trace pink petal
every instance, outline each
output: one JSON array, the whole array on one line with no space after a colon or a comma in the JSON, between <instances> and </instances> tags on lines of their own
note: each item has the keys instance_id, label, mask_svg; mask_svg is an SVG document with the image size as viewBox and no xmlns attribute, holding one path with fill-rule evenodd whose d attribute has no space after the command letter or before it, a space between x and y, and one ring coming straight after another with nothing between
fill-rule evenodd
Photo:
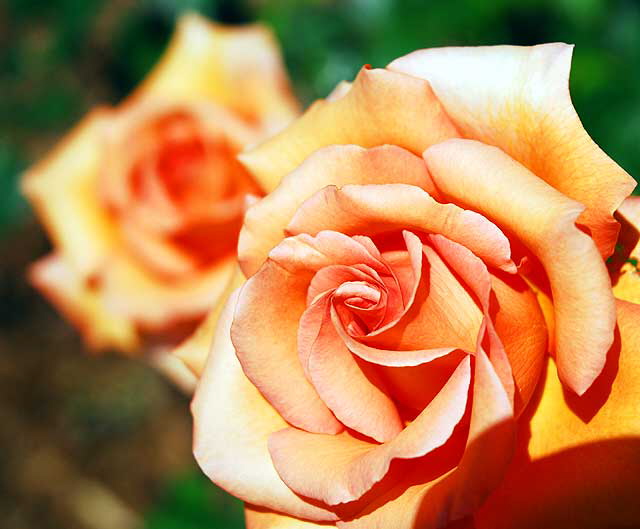
<instances>
[{"instance_id":1,"label":"pink petal","mask_svg":"<svg viewBox=\"0 0 640 529\"><path fill-rule=\"evenodd\" d=\"M582 205L566 197L544 182L498 149L471 140L451 140L425 150L424 157L436 184L443 193L455 201L478 210L518 237L540 260L549 278L554 302L556 351L560 377L576 393L583 394L603 369L607 351L612 343L615 320L614 302L607 270L592 239L574 224L583 209Z\"/></svg>"},{"instance_id":2,"label":"pink petal","mask_svg":"<svg viewBox=\"0 0 640 529\"><path fill-rule=\"evenodd\" d=\"M288 425L264 399L243 373L229 336L234 307L238 299L238 291L231 297L220 318L214 343L192 405L194 421L194 454L203 471L217 484L244 501L312 520L336 520L336 515L322 508L308 503L293 493L279 478L272 464L267 447L267 438L274 432Z\"/></svg>"},{"instance_id":3,"label":"pink petal","mask_svg":"<svg viewBox=\"0 0 640 529\"><path fill-rule=\"evenodd\" d=\"M381 445L374 445L357 439L346 433L335 436L312 434L291 428L285 429L272 435L269 441L270 451L278 473L291 488L302 495L320 500L332 505L353 501L359 498L386 475L393 459L413 459L423 456L441 446L450 438L455 427L464 415L470 381L470 364L468 356L459 366L449 381L439 394L419 416L393 440Z\"/></svg>"},{"instance_id":4,"label":"pink petal","mask_svg":"<svg viewBox=\"0 0 640 529\"><path fill-rule=\"evenodd\" d=\"M573 107L568 89L572 47L561 43L528 47L507 46L444 48L417 51L392 62L389 69L427 80L462 136L497 146L560 192L588 206L579 218L580 224L587 225L603 257L610 256L616 241L618 226L611 215L635 185L631 177L603 152L589 137Z\"/></svg>"}]
</instances>

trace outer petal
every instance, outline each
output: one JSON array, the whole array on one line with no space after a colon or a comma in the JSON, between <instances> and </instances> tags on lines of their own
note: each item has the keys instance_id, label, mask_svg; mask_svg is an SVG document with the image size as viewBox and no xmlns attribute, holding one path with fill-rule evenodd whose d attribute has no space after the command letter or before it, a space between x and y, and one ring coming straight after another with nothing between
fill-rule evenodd
<instances>
[{"instance_id":1,"label":"outer petal","mask_svg":"<svg viewBox=\"0 0 640 529\"><path fill-rule=\"evenodd\" d=\"M234 28L217 25L194 13L190 13L181 17L168 48L162 59L155 67L144 82L130 98L128 102L143 98L151 98L176 102L191 102L205 99L217 102L251 121L256 121L271 129L280 128L297 116L298 106L292 95L277 44L271 32L265 26L255 25Z\"/></svg>"},{"instance_id":2,"label":"outer petal","mask_svg":"<svg viewBox=\"0 0 640 529\"><path fill-rule=\"evenodd\" d=\"M617 212L621 221L621 231L615 256L613 257L609 267L613 269L612 279L614 284L613 289L615 297L636 303L640 303L640 269L638 265L640 260L640 197L633 196L626 199L620 207Z\"/></svg>"},{"instance_id":3,"label":"outer petal","mask_svg":"<svg viewBox=\"0 0 640 529\"><path fill-rule=\"evenodd\" d=\"M58 145L48 156L25 174L22 181L22 189L35 207L54 243L70 267L83 278L89 277L111 252L117 241L117 232L112 220L102 206L97 193L101 154L101 133L110 116L110 110L99 108L88 114Z\"/></svg>"},{"instance_id":4,"label":"outer petal","mask_svg":"<svg viewBox=\"0 0 640 529\"><path fill-rule=\"evenodd\" d=\"M434 182L443 193L455 201L483 213L503 228L516 235L541 261L549 278L554 301L555 323L555 343L560 378L578 394L584 393L603 369L606 358L606 352L612 343L615 320L614 302L607 270L591 238L576 227L575 222L583 207L554 189L498 149L471 140L450 140L425 151L424 156Z\"/></svg>"},{"instance_id":5,"label":"outer petal","mask_svg":"<svg viewBox=\"0 0 640 529\"><path fill-rule=\"evenodd\" d=\"M595 144L584 129L572 105L568 85L572 51L572 46L557 43L530 47L501 46L489 47L445 48L418 51L393 61L389 66L390 70L409 74L429 81L435 93L463 137L474 139L497 146L561 192L587 206L578 221L589 228L602 255L606 257L612 253L619 227L612 217L612 213L635 186L634 180Z\"/></svg>"},{"instance_id":6,"label":"outer petal","mask_svg":"<svg viewBox=\"0 0 640 529\"><path fill-rule=\"evenodd\" d=\"M520 448L524 453L513 464L503 484L480 511L476 521L478 529L576 528L593 529L604 527L634 527L640 519L640 505L637 500L637 492L640 488L640 329L640 305L619 301L617 307L619 336L610 351L605 370L589 391L581 399L566 393L557 379L555 364L550 360L546 379L539 386L539 401L533 410L529 431L524 427L520 434Z\"/></svg>"},{"instance_id":7,"label":"outer petal","mask_svg":"<svg viewBox=\"0 0 640 529\"><path fill-rule=\"evenodd\" d=\"M135 261L123 253L113 256L100 272L100 295L107 310L129 318L143 327L152 330L165 328L173 324L202 317L223 294L236 269L235 257L230 256L215 263L215 265L195 276L175 283L167 283L150 274Z\"/></svg>"},{"instance_id":8,"label":"outer petal","mask_svg":"<svg viewBox=\"0 0 640 529\"><path fill-rule=\"evenodd\" d=\"M393 489L376 500L354 519L336 524L342 529L437 529L446 528L450 522L464 518L474 512L491 490L499 483L508 464L511 454L510 448L513 438L512 408L502 385L484 352L480 348L476 355L472 414L469 436L464 455L458 467L437 479L424 483L424 476L420 479L422 470L418 467L413 475L409 475Z\"/></svg>"},{"instance_id":9,"label":"outer petal","mask_svg":"<svg viewBox=\"0 0 640 529\"><path fill-rule=\"evenodd\" d=\"M287 426L286 422L279 415L264 399L243 373L230 339L230 327L238 294L237 290L230 298L220 318L212 350L192 404L194 420L194 454L203 471L217 484L241 499L273 510L284 511L292 515L315 520L336 520L335 514L307 502L295 495L279 478L271 462L267 446L267 439L270 434Z\"/></svg>"},{"instance_id":10,"label":"outer petal","mask_svg":"<svg viewBox=\"0 0 640 529\"><path fill-rule=\"evenodd\" d=\"M248 277L256 272L267 256L269 252L283 237L283 233L299 206L316 192L329 185L401 183L417 186L429 191L434 189L424 163L420 158L399 147L387 145L367 150L355 145L336 145L321 149L310 156L297 168L285 177L277 188L247 211L238 246L238 255L243 270Z\"/></svg>"},{"instance_id":11,"label":"outer petal","mask_svg":"<svg viewBox=\"0 0 640 529\"><path fill-rule=\"evenodd\" d=\"M99 349L113 347L123 351L133 352L138 346L138 337L136 329L132 322L122 315L106 310L99 293L77 272L73 268L62 255L52 254L47 257L36 262L30 270L30 278L33 284L62 311L64 315L80 329L84 338L90 347Z\"/></svg>"},{"instance_id":12,"label":"outer petal","mask_svg":"<svg viewBox=\"0 0 640 529\"><path fill-rule=\"evenodd\" d=\"M384 70L363 68L351 87L342 97L317 102L308 109L304 115L281 133L257 147L242 154L239 158L267 191L273 190L284 176L294 170L313 152L328 145L355 144L366 147L388 144L401 146L418 155L430 145L458 135L433 93L428 83L413 77Z\"/></svg>"},{"instance_id":13,"label":"outer petal","mask_svg":"<svg viewBox=\"0 0 640 529\"><path fill-rule=\"evenodd\" d=\"M225 290L214 304L207 316L198 327L191 336L184 340L172 353L175 357L184 363L191 371L198 380L201 377L213 342L215 332L219 318L230 294L238 288L244 283L244 278L240 270L236 269Z\"/></svg>"},{"instance_id":14,"label":"outer petal","mask_svg":"<svg viewBox=\"0 0 640 529\"><path fill-rule=\"evenodd\" d=\"M192 370L190 370L184 362L177 357L173 355L171 351L163 348L155 351L148 355L148 362L187 395L193 395L198 379Z\"/></svg>"},{"instance_id":15,"label":"outer petal","mask_svg":"<svg viewBox=\"0 0 640 529\"><path fill-rule=\"evenodd\" d=\"M354 501L360 498L387 474L393 459L417 459L445 444L464 415L467 403L468 392L471 379L470 357L466 356L440 392L417 418L393 439L386 443L379 445L357 439L345 432L337 436L314 434L291 428L287 428L272 435L269 440L269 448L278 473L291 488L298 493L332 505Z\"/></svg>"},{"instance_id":16,"label":"outer petal","mask_svg":"<svg viewBox=\"0 0 640 529\"><path fill-rule=\"evenodd\" d=\"M245 519L246 529L318 529L336 527L334 524L324 523L315 523L288 516L249 505L245 505Z\"/></svg>"}]
</instances>

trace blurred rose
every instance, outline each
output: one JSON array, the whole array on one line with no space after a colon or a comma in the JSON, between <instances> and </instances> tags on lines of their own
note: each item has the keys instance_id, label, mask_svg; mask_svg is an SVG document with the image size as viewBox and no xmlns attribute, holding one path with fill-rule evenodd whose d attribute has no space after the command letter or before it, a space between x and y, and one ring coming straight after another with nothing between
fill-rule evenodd
<instances>
[{"instance_id":1,"label":"blurred rose","mask_svg":"<svg viewBox=\"0 0 640 529\"><path fill-rule=\"evenodd\" d=\"M619 226L612 216L635 182L597 147L585 132L570 101L568 82L572 48L559 43L533 47L448 48L418 51L395 61L385 70L363 69L353 84L342 83L326 101L319 101L285 131L239 157L251 173L271 193L247 210L237 252L247 281L231 298L225 309L194 401L195 455L207 476L248 503L247 526L260 529L322 527L375 529L465 526L475 517L476 527L598 527L637 522L640 512L634 496L640 486L640 371L637 323L640 306L615 301L605 261L616 244Z\"/></svg>"},{"instance_id":2,"label":"blurred rose","mask_svg":"<svg viewBox=\"0 0 640 529\"><path fill-rule=\"evenodd\" d=\"M262 194L261 189L234 157L239 150L282 127L296 116L297 110L272 32L262 26L228 27L216 25L197 15L183 15L163 57L135 93L117 107L94 109L49 156L25 174L23 187L53 240L54 251L31 268L31 280L81 331L91 348L113 348L131 352L171 343L185 335L222 296L235 270L235 248L248 194Z\"/></svg>"}]
</instances>

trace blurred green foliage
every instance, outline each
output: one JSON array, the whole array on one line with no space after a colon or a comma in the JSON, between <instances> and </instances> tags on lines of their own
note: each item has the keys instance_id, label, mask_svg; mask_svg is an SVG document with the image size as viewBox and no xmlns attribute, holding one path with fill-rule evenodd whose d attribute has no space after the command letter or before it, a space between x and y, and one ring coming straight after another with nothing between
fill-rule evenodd
<instances>
[{"instance_id":1,"label":"blurred green foliage","mask_svg":"<svg viewBox=\"0 0 640 529\"><path fill-rule=\"evenodd\" d=\"M19 173L45 153L85 112L98 103L117 103L140 81L162 52L178 15L186 9L196 10L222 22L239 23L260 20L271 25L277 33L298 95L306 103L327 94L338 81L352 78L364 63L382 67L396 57L421 47L510 43L526 45L552 41L576 43L571 81L572 97L587 130L599 145L637 179L640 174L640 2L633 0L323 0L305 2L292 0L109 0L58 0L50 2L35 0L3 0L0 4L0 206L0 238L29 217L16 185ZM232 528L242 526L241 504L210 487L207 480L195 473L171 481L157 506L148 513L148 529Z\"/></svg>"},{"instance_id":2,"label":"blurred green foliage","mask_svg":"<svg viewBox=\"0 0 640 529\"><path fill-rule=\"evenodd\" d=\"M156 507L148 513L145 522L144 529L242 529L244 525L243 507L241 502L230 496L212 487L210 483L197 469L186 473L171 481L167 486Z\"/></svg>"}]
</instances>

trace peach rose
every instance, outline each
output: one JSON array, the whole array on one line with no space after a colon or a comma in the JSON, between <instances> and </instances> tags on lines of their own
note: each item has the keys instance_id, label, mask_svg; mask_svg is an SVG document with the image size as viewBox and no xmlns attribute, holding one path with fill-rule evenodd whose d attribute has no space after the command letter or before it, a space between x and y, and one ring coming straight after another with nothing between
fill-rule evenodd
<instances>
[{"instance_id":1,"label":"peach rose","mask_svg":"<svg viewBox=\"0 0 640 529\"><path fill-rule=\"evenodd\" d=\"M31 280L81 331L89 346L133 352L171 343L185 335L223 295L235 269L235 248L248 194L263 194L260 186L236 160L237 151L282 127L297 115L297 106L290 90L278 49L270 31L262 26L230 27L216 25L193 13L183 16L164 56L135 93L117 107L94 109L46 159L27 172L22 185L53 240L54 250L31 269Z\"/></svg>"},{"instance_id":2,"label":"peach rose","mask_svg":"<svg viewBox=\"0 0 640 529\"><path fill-rule=\"evenodd\" d=\"M316 528L383 529L461 527L600 527L639 521L640 508L634 498L640 486L640 356L638 352L640 306L615 300L605 262L615 245L619 226L611 215L634 187L634 181L598 148L583 129L570 101L568 82L572 47L561 44L421 50L396 60L385 69L363 69L352 85L342 83L327 100L318 102L282 133L240 156L255 179L272 192L247 211L237 253L247 282L232 295L225 309L193 403L195 456L210 479L247 503L247 527L259 529Z\"/></svg>"}]
</instances>

